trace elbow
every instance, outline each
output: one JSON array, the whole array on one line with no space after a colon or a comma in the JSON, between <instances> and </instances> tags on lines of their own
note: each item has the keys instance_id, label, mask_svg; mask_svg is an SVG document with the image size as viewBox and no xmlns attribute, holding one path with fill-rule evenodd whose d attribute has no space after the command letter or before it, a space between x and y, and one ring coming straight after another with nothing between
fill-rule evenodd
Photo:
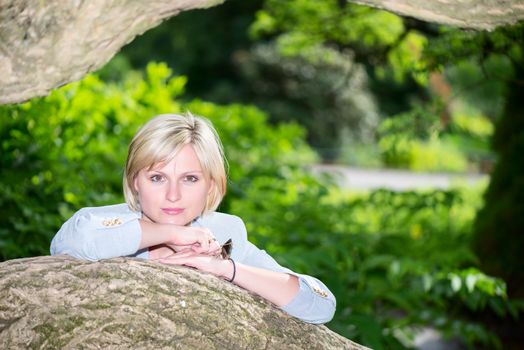
<instances>
[{"instance_id":1,"label":"elbow","mask_svg":"<svg viewBox=\"0 0 524 350\"><path fill-rule=\"evenodd\" d=\"M323 324L332 320L336 310L336 301L333 295L327 297L313 296L314 297L309 296L307 301L301 298L297 298L287 305L281 309L290 315L307 323L316 324Z\"/></svg>"},{"instance_id":2,"label":"elbow","mask_svg":"<svg viewBox=\"0 0 524 350\"><path fill-rule=\"evenodd\" d=\"M50 251L52 255L67 255L80 260L95 261L99 260L98 258L91 249L89 249L90 244L84 239L77 240L73 239L71 240L65 240L60 242L52 241Z\"/></svg>"},{"instance_id":3,"label":"elbow","mask_svg":"<svg viewBox=\"0 0 524 350\"><path fill-rule=\"evenodd\" d=\"M78 225L77 220L73 217L64 224L57 233L51 242L50 249L50 255L68 255L74 258L82 260L95 261L98 259L93 248L93 244L90 233L88 229Z\"/></svg>"},{"instance_id":4,"label":"elbow","mask_svg":"<svg viewBox=\"0 0 524 350\"><path fill-rule=\"evenodd\" d=\"M301 319L305 322L313 324L324 324L330 322L333 318L335 314L336 308L336 302L333 300L324 300L314 307L314 311L307 317Z\"/></svg>"}]
</instances>

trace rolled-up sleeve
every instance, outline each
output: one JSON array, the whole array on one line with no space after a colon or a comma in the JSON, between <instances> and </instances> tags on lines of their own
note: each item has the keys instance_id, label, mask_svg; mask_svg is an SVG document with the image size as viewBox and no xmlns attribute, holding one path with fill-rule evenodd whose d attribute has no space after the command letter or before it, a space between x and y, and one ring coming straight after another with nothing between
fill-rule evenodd
<instances>
[{"instance_id":1,"label":"rolled-up sleeve","mask_svg":"<svg viewBox=\"0 0 524 350\"><path fill-rule=\"evenodd\" d=\"M205 218L199 225L214 228L213 232L218 233L223 236L222 231L227 232L228 237L233 238L233 250L231 257L240 263L272 271L286 273L298 277L300 287L298 292L289 303L281 308L285 312L305 322L319 324L331 321L335 313L336 305L336 300L334 295L322 282L315 278L307 275L296 273L280 265L265 251L258 248L252 243L247 240L247 231L243 221L238 216L222 214L218 215L215 215L209 218Z\"/></svg>"},{"instance_id":2,"label":"rolled-up sleeve","mask_svg":"<svg viewBox=\"0 0 524 350\"><path fill-rule=\"evenodd\" d=\"M298 277L300 286L299 291L295 297L286 305L282 307L282 310L308 323L321 324L329 322L334 316L336 308L336 299L329 289L321 282L317 279L310 276L297 274L292 272L290 273Z\"/></svg>"},{"instance_id":3,"label":"rolled-up sleeve","mask_svg":"<svg viewBox=\"0 0 524 350\"><path fill-rule=\"evenodd\" d=\"M280 309L295 317L309 323L320 324L329 322L333 318L336 308L336 299L329 289L319 280L310 276L296 273L289 269L281 266L268 254L263 250L261 250L251 243L247 242L243 256L239 262L252 266L262 268L273 271L287 273L296 276L299 281L299 291L289 303Z\"/></svg>"},{"instance_id":4,"label":"rolled-up sleeve","mask_svg":"<svg viewBox=\"0 0 524 350\"><path fill-rule=\"evenodd\" d=\"M111 206L84 208L75 213L70 219L65 222L52 240L50 249L51 255L65 254L80 259L94 261L108 258L137 255L141 239L141 230L139 222L140 214L132 211L124 204Z\"/></svg>"}]
</instances>

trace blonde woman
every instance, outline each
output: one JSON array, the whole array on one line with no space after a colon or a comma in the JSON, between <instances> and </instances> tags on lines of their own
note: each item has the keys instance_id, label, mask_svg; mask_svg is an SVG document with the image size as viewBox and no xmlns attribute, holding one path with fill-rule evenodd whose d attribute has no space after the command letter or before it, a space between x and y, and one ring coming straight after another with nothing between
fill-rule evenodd
<instances>
[{"instance_id":1,"label":"blonde woman","mask_svg":"<svg viewBox=\"0 0 524 350\"><path fill-rule=\"evenodd\" d=\"M130 143L125 169L123 184L126 203L110 206L83 208L65 222L52 240L51 255L65 254L81 259L93 261L122 256L136 257L153 260L166 264L189 266L215 275L261 296L291 315L309 323L324 323L331 320L335 311L335 298L322 282L312 277L294 272L279 265L271 256L248 241L245 225L239 217L215 211L226 192L226 174L222 146L216 131L207 119L190 115L165 114L153 118L140 129ZM222 254L222 244L232 242L232 254Z\"/></svg>"}]
</instances>

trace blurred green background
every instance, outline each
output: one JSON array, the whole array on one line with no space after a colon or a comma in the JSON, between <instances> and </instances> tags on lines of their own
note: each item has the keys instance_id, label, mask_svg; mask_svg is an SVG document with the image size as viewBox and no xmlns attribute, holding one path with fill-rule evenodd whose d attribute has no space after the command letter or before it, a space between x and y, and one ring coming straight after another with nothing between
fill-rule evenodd
<instances>
[{"instance_id":1,"label":"blurred green background","mask_svg":"<svg viewBox=\"0 0 524 350\"><path fill-rule=\"evenodd\" d=\"M229 191L219 210L242 216L245 221L252 241L294 270L316 276L326 283L337 297L337 314L327 327L372 349L410 349L417 345L415 336L423 329L433 329L462 348L489 349L520 349L524 290L523 276L524 182L524 27L522 23L488 32L466 31L424 22L334 0L251 1L229 0L223 5L206 10L183 13L132 41L99 72L23 104L0 106L0 261L22 257L48 254L49 242L62 223L81 207L122 202L121 178L128 142L141 124L158 113L190 111L211 119L221 135L229 162ZM339 188L330 177L314 177L307 169L318 162L364 168L395 168L421 172L482 173L490 175L490 183L441 189L398 191L387 189L360 191Z\"/></svg>"}]
</instances>

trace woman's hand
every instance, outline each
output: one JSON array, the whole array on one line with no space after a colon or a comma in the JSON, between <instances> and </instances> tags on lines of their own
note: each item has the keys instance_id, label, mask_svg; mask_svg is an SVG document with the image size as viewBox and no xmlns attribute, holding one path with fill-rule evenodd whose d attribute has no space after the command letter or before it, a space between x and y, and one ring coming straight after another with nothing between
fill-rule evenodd
<instances>
[{"instance_id":1,"label":"woman's hand","mask_svg":"<svg viewBox=\"0 0 524 350\"><path fill-rule=\"evenodd\" d=\"M195 268L199 270L208 272L220 277L231 279L233 272L233 267L232 262L226 259L222 259L220 255L206 254L200 254L190 250L186 250L164 258L155 260L165 264L176 265L181 265Z\"/></svg>"},{"instance_id":2,"label":"woman's hand","mask_svg":"<svg viewBox=\"0 0 524 350\"><path fill-rule=\"evenodd\" d=\"M176 252L184 252L188 251L201 254L209 254L213 255L220 250L220 246L213 234L210 230L206 228L185 226L176 226L175 232L170 241L166 242L166 245L173 249Z\"/></svg>"},{"instance_id":3,"label":"woman's hand","mask_svg":"<svg viewBox=\"0 0 524 350\"><path fill-rule=\"evenodd\" d=\"M146 248L164 245L177 252L188 251L204 254L214 254L221 248L216 240L212 232L206 228L186 226L181 226L170 224L159 224L141 219L140 222L142 233L142 239L140 244L140 248Z\"/></svg>"}]
</instances>

